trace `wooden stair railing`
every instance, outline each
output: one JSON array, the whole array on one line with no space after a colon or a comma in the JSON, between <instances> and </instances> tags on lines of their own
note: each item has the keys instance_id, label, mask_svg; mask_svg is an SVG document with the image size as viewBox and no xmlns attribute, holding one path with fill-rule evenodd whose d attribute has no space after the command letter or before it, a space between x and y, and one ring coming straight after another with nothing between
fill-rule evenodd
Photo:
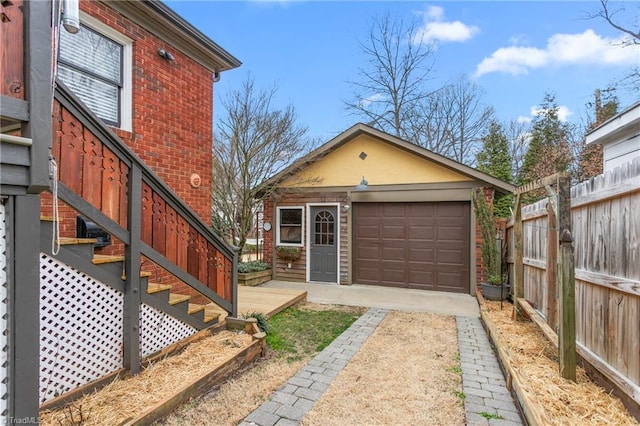
<instances>
[{"instance_id":1,"label":"wooden stair railing","mask_svg":"<svg viewBox=\"0 0 640 426\"><path fill-rule=\"evenodd\" d=\"M54 104L54 155L59 167L59 182L58 195L61 200L119 240L125 245L125 316L131 324L125 327L125 337L131 344L125 354L125 366L135 373L139 367L137 340L140 297L140 262L143 256L149 259L225 310L231 317L237 314L237 252L217 235L128 147L106 126L61 82L57 81Z\"/></svg>"}]
</instances>

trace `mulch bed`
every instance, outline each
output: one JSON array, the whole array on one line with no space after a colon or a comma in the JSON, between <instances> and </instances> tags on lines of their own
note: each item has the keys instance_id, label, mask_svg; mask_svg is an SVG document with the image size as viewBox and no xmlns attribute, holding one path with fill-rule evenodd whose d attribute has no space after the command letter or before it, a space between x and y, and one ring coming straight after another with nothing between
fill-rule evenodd
<instances>
[{"instance_id":1,"label":"mulch bed","mask_svg":"<svg viewBox=\"0 0 640 426\"><path fill-rule=\"evenodd\" d=\"M40 412L40 424L45 425L117 425L135 417L175 392L187 383L196 379L250 346L253 340L251 335L241 332L226 330L188 345L182 353L163 360L149 366L138 375L114 381L98 391L83 397L64 407L54 410Z\"/></svg>"},{"instance_id":2,"label":"mulch bed","mask_svg":"<svg viewBox=\"0 0 640 426\"><path fill-rule=\"evenodd\" d=\"M636 425L640 424L627 410L619 399L607 393L604 389L592 382L583 369L578 366L576 383L563 379L558 373L558 355L557 350L532 321L517 322L512 319L513 305L503 302L502 309L500 302L484 301L483 305L488 318L498 331L499 339L506 347L510 365L524 378L522 385L523 391L536 406L532 407L540 414L547 424L568 425Z\"/></svg>"}]
</instances>

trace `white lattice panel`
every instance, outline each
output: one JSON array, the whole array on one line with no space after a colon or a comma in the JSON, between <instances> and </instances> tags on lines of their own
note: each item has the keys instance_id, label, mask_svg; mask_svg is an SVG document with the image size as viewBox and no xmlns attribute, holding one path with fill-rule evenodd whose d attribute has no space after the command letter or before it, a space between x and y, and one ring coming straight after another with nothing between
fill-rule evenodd
<instances>
[{"instance_id":1,"label":"white lattice panel","mask_svg":"<svg viewBox=\"0 0 640 426\"><path fill-rule=\"evenodd\" d=\"M40 273L40 402L45 401L122 368L123 320L123 297L120 293L84 274L44 254L41 254Z\"/></svg>"},{"instance_id":2,"label":"white lattice panel","mask_svg":"<svg viewBox=\"0 0 640 426\"><path fill-rule=\"evenodd\" d=\"M155 352L179 341L196 333L197 329L158 310L143 303L140 310L140 356L143 358Z\"/></svg>"},{"instance_id":3,"label":"white lattice panel","mask_svg":"<svg viewBox=\"0 0 640 426\"><path fill-rule=\"evenodd\" d=\"M9 349L8 338L9 340L8 317L8 296L7 263L6 259L7 251L6 231L5 208L4 203L0 202L0 350L0 421L4 424L8 424L8 369Z\"/></svg>"}]
</instances>

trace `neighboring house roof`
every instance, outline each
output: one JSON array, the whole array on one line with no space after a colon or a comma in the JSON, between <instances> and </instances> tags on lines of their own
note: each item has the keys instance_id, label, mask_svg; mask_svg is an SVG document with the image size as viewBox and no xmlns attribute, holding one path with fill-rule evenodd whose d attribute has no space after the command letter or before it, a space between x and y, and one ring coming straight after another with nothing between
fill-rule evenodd
<instances>
[{"instance_id":1,"label":"neighboring house roof","mask_svg":"<svg viewBox=\"0 0 640 426\"><path fill-rule=\"evenodd\" d=\"M640 101L606 121L602 124L586 134L586 143L589 144L593 143L604 144L626 140L636 135L640 134Z\"/></svg>"},{"instance_id":2,"label":"neighboring house roof","mask_svg":"<svg viewBox=\"0 0 640 426\"><path fill-rule=\"evenodd\" d=\"M506 194L514 192L515 188L513 185L446 157L435 153L429 150L386 133L364 124L358 123L345 131L315 150L295 161L289 166L260 185L264 187L277 186L285 180L325 157L343 145L363 134L406 151L416 156L430 161L440 166L464 176L495 188L499 194Z\"/></svg>"},{"instance_id":3,"label":"neighboring house roof","mask_svg":"<svg viewBox=\"0 0 640 426\"><path fill-rule=\"evenodd\" d=\"M156 36L170 43L214 73L239 67L241 62L189 23L160 1L156 0L141 0L139 1L103 1L110 7L116 10L151 32Z\"/></svg>"}]
</instances>

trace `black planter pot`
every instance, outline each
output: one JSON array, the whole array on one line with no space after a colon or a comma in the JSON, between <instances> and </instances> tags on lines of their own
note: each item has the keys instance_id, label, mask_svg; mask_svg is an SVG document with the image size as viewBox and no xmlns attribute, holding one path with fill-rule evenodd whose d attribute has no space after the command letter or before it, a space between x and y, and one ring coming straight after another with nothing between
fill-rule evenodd
<instances>
[{"instance_id":1,"label":"black planter pot","mask_svg":"<svg viewBox=\"0 0 640 426\"><path fill-rule=\"evenodd\" d=\"M484 298L488 300L495 301L500 301L506 299L510 291L510 285L506 284L498 285L494 285L483 282L481 283L482 287L482 293Z\"/></svg>"}]
</instances>

